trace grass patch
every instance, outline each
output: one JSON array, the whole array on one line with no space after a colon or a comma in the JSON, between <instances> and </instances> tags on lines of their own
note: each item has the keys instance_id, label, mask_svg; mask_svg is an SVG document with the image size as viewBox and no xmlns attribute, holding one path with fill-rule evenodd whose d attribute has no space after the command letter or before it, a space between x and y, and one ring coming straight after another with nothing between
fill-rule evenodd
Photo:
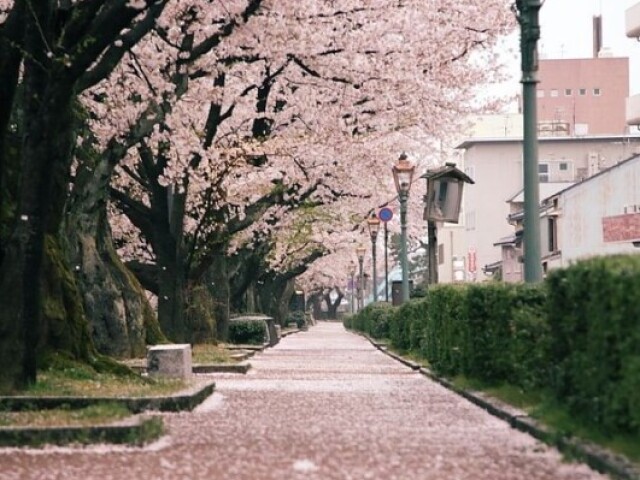
<instances>
[{"instance_id":1,"label":"grass patch","mask_svg":"<svg viewBox=\"0 0 640 480\"><path fill-rule=\"evenodd\" d=\"M552 398L551 394L543 390L536 390L526 391L510 384L490 385L475 379L470 379L462 375L458 375L451 380L460 389L481 391L526 412L533 418L549 427L559 435L587 440L615 452L623 455L633 462L640 463L640 437L636 436L620 434L611 435L600 431L574 415Z\"/></svg>"},{"instance_id":2,"label":"grass patch","mask_svg":"<svg viewBox=\"0 0 640 480\"><path fill-rule=\"evenodd\" d=\"M195 344L192 349L192 360L194 364L230 364L237 363L237 360L232 357L230 351L223 347L223 346L211 344Z\"/></svg>"},{"instance_id":3,"label":"grass patch","mask_svg":"<svg viewBox=\"0 0 640 480\"><path fill-rule=\"evenodd\" d=\"M158 379L140 376L135 374L119 375L115 373L98 372L88 365L80 363L67 361L62 365L53 365L48 368L38 372L36 383L25 390L14 393L21 395L44 396L116 397L132 397L165 395L177 392L187 387L186 381L179 379Z\"/></svg>"},{"instance_id":4,"label":"grass patch","mask_svg":"<svg viewBox=\"0 0 640 480\"><path fill-rule=\"evenodd\" d=\"M122 419L131 416L131 412L123 405L107 403L103 403L80 409L64 409L66 408L48 410L12 412L0 411L0 426L5 427L43 427L66 426L81 426L105 424L111 423Z\"/></svg>"},{"instance_id":5,"label":"grass patch","mask_svg":"<svg viewBox=\"0 0 640 480\"><path fill-rule=\"evenodd\" d=\"M628 435L619 433L612 435L595 428L582 419L570 413L567 408L545 395L543 400L537 404L530 414L534 418L551 427L558 433L568 437L575 437L587 440L623 455L633 462L640 464L640 436Z\"/></svg>"}]
</instances>

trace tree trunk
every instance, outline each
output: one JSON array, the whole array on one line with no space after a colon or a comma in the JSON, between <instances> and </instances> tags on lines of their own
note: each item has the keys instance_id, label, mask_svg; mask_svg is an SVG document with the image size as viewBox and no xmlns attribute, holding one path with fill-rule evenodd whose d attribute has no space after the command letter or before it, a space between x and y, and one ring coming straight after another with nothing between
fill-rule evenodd
<instances>
[{"instance_id":1,"label":"tree trunk","mask_svg":"<svg viewBox=\"0 0 640 480\"><path fill-rule=\"evenodd\" d=\"M67 207L67 213L64 224L66 254L75 272L82 297L94 344L100 353L117 357L144 356L146 343L156 343L163 340L157 320L140 284L134 276L123 264L114 249L107 214L108 188L114 166L103 157L94 165L82 164L77 173L73 191Z\"/></svg>"},{"instance_id":2,"label":"tree trunk","mask_svg":"<svg viewBox=\"0 0 640 480\"><path fill-rule=\"evenodd\" d=\"M323 296L325 302L327 306L327 315L328 319L337 319L338 315L337 314L338 307L339 307L344 296L343 296L342 292L338 291L337 293L338 295L335 301L336 302L332 302L330 296L331 290Z\"/></svg>"},{"instance_id":3,"label":"tree trunk","mask_svg":"<svg viewBox=\"0 0 640 480\"><path fill-rule=\"evenodd\" d=\"M258 294L262 307L261 311L274 318L276 322L281 325L285 324L288 315L289 307L289 302L294 292L295 283L294 279L284 279L276 274L272 279L268 279L262 284L258 290Z\"/></svg>"},{"instance_id":4,"label":"tree trunk","mask_svg":"<svg viewBox=\"0 0 640 480\"><path fill-rule=\"evenodd\" d=\"M203 283L190 286L186 291L186 300L185 321L186 329L189 333L189 343L212 343L216 342L217 337L215 315L215 307L213 295L207 285Z\"/></svg>"},{"instance_id":5,"label":"tree trunk","mask_svg":"<svg viewBox=\"0 0 640 480\"><path fill-rule=\"evenodd\" d=\"M50 72L43 69L41 61L46 63L41 35L34 22L48 23L48 6L39 4L31 8L35 19L28 28L27 41L28 50L36 53L25 61L24 86L24 133L22 175L19 200L18 224L10 237L0 269L1 314L0 327L0 359L4 367L0 372L0 390L22 388L28 384L35 382L37 362L36 354L41 333L42 299L40 290L43 260L45 232L57 232L66 195L59 193L65 191L71 154L73 123L70 86L48 84Z\"/></svg>"},{"instance_id":6,"label":"tree trunk","mask_svg":"<svg viewBox=\"0 0 640 480\"><path fill-rule=\"evenodd\" d=\"M322 298L321 293L312 293L309 297L308 301L312 308L313 316L316 319L321 319L324 315L322 311L321 304L321 300Z\"/></svg>"},{"instance_id":7,"label":"tree trunk","mask_svg":"<svg viewBox=\"0 0 640 480\"><path fill-rule=\"evenodd\" d=\"M206 275L208 286L213 298L214 304L214 315L216 323L217 337L220 341L228 341L228 336L230 309L230 289L228 271L227 258L222 247L213 257L213 263Z\"/></svg>"}]
</instances>

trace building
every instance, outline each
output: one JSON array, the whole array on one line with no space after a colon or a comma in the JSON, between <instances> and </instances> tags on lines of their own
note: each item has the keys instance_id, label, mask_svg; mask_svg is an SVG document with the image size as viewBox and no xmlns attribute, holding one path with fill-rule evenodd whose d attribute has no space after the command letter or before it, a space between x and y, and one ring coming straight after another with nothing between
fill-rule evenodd
<instances>
[{"instance_id":1,"label":"building","mask_svg":"<svg viewBox=\"0 0 640 480\"><path fill-rule=\"evenodd\" d=\"M514 227L506 221L512 213L510 203L523 188L522 138L478 138L466 140L457 146L464 151L465 173L475 180L475 184L466 186L464 198L464 222L467 256L475 258L476 271L469 271L469 279L480 281L491 278L491 266L502 262L501 247L495 245L500 239L514 235ZM568 183L579 182L640 153L640 137L625 135L539 137L539 171L541 183Z\"/></svg>"},{"instance_id":2,"label":"building","mask_svg":"<svg viewBox=\"0 0 640 480\"><path fill-rule=\"evenodd\" d=\"M625 253L640 253L640 154L616 164L584 181L569 187L547 198L542 200L542 212L541 233L542 238L541 249L544 270L567 266L578 260L595 256Z\"/></svg>"},{"instance_id":3,"label":"building","mask_svg":"<svg viewBox=\"0 0 640 480\"><path fill-rule=\"evenodd\" d=\"M629 93L629 58L612 58L602 57L597 58L541 60L539 64L539 83L537 87L538 125L539 136L622 135L628 133L625 111L625 103Z\"/></svg>"}]
</instances>

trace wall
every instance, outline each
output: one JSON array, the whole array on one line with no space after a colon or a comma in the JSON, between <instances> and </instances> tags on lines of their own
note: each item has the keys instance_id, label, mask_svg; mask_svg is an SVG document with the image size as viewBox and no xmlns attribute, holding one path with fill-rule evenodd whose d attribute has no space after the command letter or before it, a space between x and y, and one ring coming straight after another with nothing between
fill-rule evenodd
<instances>
[{"instance_id":1,"label":"wall","mask_svg":"<svg viewBox=\"0 0 640 480\"><path fill-rule=\"evenodd\" d=\"M640 249L633 246L632 239L640 240L640 213L631 213L623 216L625 206L640 205L640 156L618 165L592 178L561 193L558 198L558 204L561 213L558 219L562 266L566 266L578 259L601 255L620 253L640 253ZM626 222L626 231L621 230Z\"/></svg>"}]
</instances>

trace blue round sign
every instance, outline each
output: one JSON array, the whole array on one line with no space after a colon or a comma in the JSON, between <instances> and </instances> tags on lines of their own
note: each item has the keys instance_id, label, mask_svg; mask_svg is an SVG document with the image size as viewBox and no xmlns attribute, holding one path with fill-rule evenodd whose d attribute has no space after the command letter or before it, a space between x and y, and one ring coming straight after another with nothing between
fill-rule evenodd
<instances>
[{"instance_id":1,"label":"blue round sign","mask_svg":"<svg viewBox=\"0 0 640 480\"><path fill-rule=\"evenodd\" d=\"M378 217L381 221L386 223L386 222L390 221L393 217L393 213L391 209L387 207L384 207L380 209L378 213Z\"/></svg>"}]
</instances>

